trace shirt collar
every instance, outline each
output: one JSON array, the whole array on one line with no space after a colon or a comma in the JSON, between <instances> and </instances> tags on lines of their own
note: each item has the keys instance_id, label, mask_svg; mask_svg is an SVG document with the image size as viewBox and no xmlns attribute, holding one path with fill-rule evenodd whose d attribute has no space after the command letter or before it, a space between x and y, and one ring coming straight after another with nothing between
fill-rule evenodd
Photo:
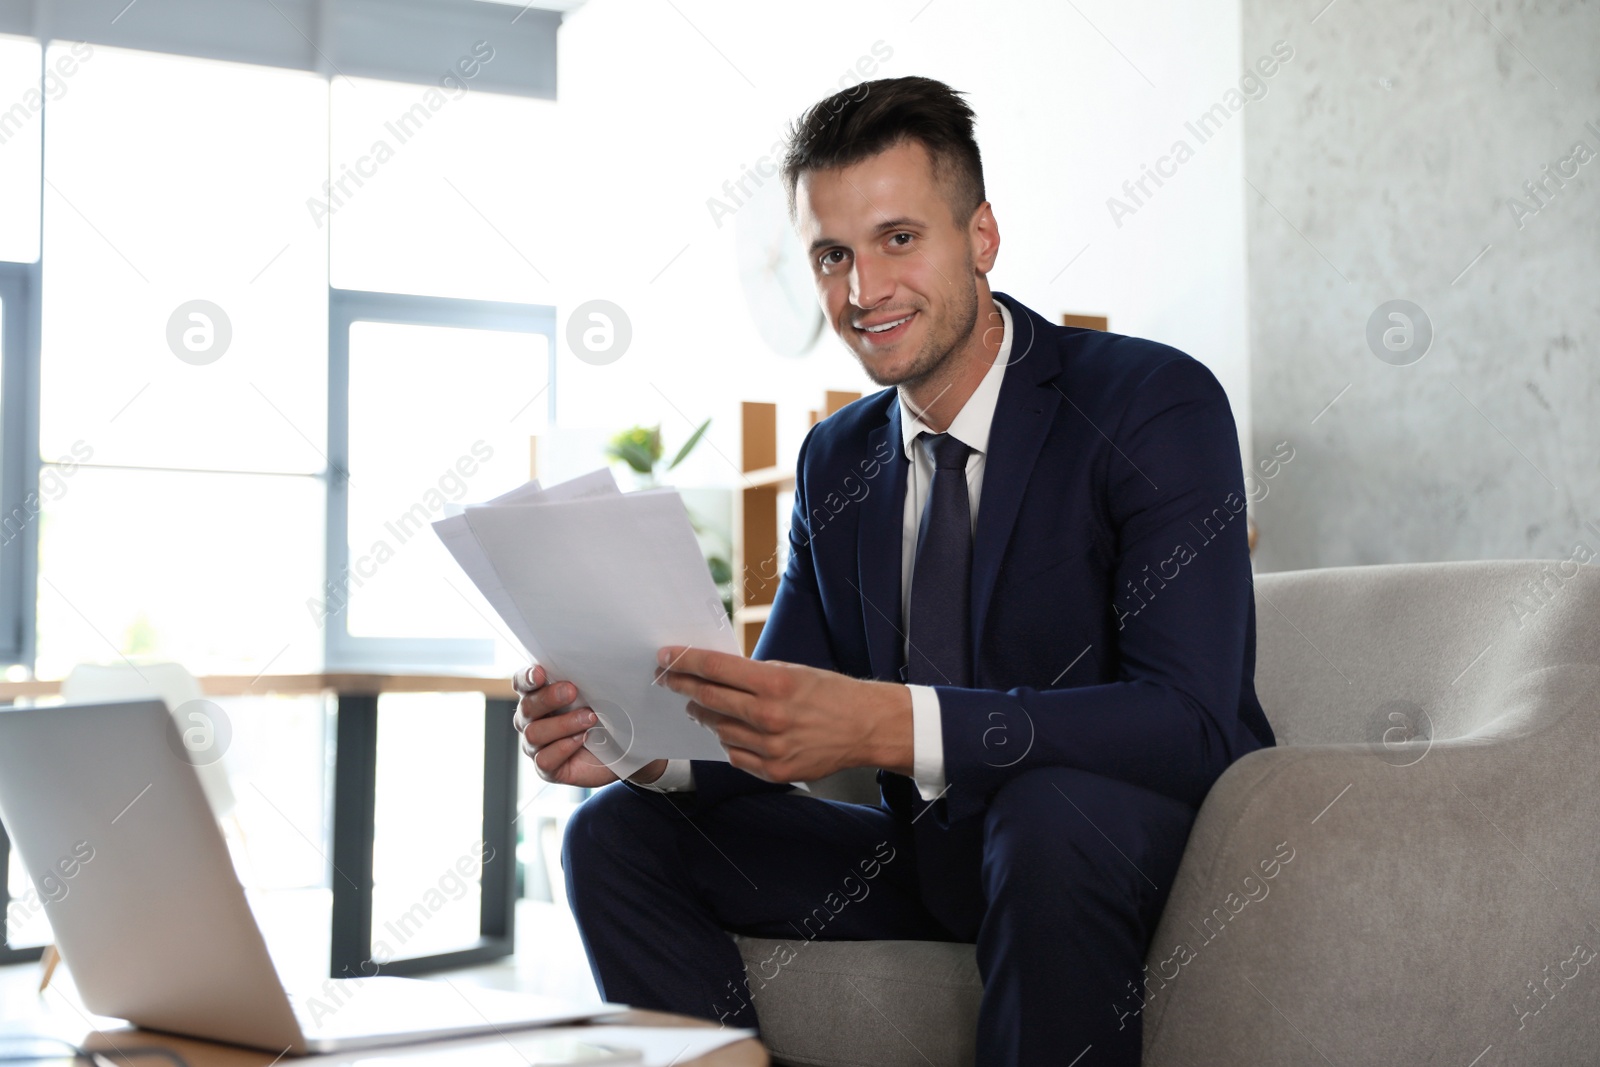
<instances>
[{"instance_id":1,"label":"shirt collar","mask_svg":"<svg viewBox=\"0 0 1600 1067\"><path fill-rule=\"evenodd\" d=\"M1001 346L991 366L952 422L947 432L980 454L985 453L1003 376L1009 360L1013 336L1012 315L1002 300L993 300L1003 319L1003 334ZM900 407L903 449L908 459L914 460L913 448L920 433L934 431L913 412L901 394L898 399Z\"/></svg>"}]
</instances>

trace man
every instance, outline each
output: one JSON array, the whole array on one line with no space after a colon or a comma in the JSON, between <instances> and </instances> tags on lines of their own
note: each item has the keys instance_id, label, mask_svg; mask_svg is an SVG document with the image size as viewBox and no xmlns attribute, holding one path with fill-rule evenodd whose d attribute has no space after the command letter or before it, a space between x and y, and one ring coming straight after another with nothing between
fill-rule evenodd
<instances>
[{"instance_id":1,"label":"man","mask_svg":"<svg viewBox=\"0 0 1600 1067\"><path fill-rule=\"evenodd\" d=\"M984 987L978 1046L980 1064L1064 1063L1087 1046L1089 1064L1139 1064L1141 1027L1127 1005L1200 802L1231 761L1274 740L1253 689L1254 621L1240 456L1228 399L1208 368L1173 348L1136 338L1058 327L987 285L1000 246L968 107L950 87L921 77L868 82L814 105L794 127L783 174L829 322L883 390L818 423L799 450L789 564L753 659L678 647L660 650L659 682L688 697L687 712L719 735L731 763L657 761L579 807L565 841L569 894L599 987L608 1000L757 1025L730 930L759 936L975 941ZM542 777L595 787L615 779L581 744L594 719L572 686L531 668L522 679L517 725ZM884 803L873 807L820 800L788 786L850 767L877 767ZM873 879L869 893L811 919L850 874Z\"/></svg>"}]
</instances>

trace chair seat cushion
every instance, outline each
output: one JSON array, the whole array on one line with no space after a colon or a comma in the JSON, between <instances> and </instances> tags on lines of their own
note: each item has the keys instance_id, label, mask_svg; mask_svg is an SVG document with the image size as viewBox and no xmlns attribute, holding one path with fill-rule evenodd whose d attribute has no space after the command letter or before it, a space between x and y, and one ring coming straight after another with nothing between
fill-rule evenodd
<instances>
[{"instance_id":1,"label":"chair seat cushion","mask_svg":"<svg viewBox=\"0 0 1600 1067\"><path fill-rule=\"evenodd\" d=\"M974 1041L982 988L973 944L920 941L824 941L735 937L744 959L764 1041L775 1063L816 1067L966 1067L975 1059Z\"/></svg>"}]
</instances>

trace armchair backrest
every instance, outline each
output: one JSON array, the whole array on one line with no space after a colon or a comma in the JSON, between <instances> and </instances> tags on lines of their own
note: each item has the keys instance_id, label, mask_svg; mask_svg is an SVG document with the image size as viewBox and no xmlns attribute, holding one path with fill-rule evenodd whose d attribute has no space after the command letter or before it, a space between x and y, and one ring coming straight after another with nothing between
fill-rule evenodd
<instances>
[{"instance_id":1,"label":"armchair backrest","mask_svg":"<svg viewBox=\"0 0 1600 1067\"><path fill-rule=\"evenodd\" d=\"M1413 736L1442 740L1475 734L1504 713L1502 698L1520 675L1568 663L1600 665L1600 564L1582 565L1594 555L1582 544L1574 556L1562 561L1476 561L1347 567L1265 574L1256 577L1257 693L1281 745L1403 741Z\"/></svg>"}]
</instances>

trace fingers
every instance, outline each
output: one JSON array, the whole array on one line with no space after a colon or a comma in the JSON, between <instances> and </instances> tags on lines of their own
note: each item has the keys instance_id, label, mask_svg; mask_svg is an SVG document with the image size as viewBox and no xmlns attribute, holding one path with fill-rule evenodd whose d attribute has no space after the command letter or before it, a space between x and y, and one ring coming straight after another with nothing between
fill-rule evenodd
<instances>
[{"instance_id":1,"label":"fingers","mask_svg":"<svg viewBox=\"0 0 1600 1067\"><path fill-rule=\"evenodd\" d=\"M541 776L552 781L558 780L561 768L582 748L586 736L583 732L540 747L532 754L534 763ZM523 749L527 751L525 740Z\"/></svg>"},{"instance_id":2,"label":"fingers","mask_svg":"<svg viewBox=\"0 0 1600 1067\"><path fill-rule=\"evenodd\" d=\"M535 721L565 707L578 698L576 687L568 682L555 682L543 686L522 696L518 702L516 716L513 722L514 728L520 731Z\"/></svg>"},{"instance_id":3,"label":"fingers","mask_svg":"<svg viewBox=\"0 0 1600 1067\"><path fill-rule=\"evenodd\" d=\"M519 671L513 675L512 681L515 691L524 695L532 692L544 686L549 680L543 666L534 665Z\"/></svg>"},{"instance_id":4,"label":"fingers","mask_svg":"<svg viewBox=\"0 0 1600 1067\"><path fill-rule=\"evenodd\" d=\"M542 666L536 665L518 672L512 679L514 687L520 695L512 726L520 735L519 743L524 755L533 759L541 776L554 781L560 769L582 746L588 730L599 722L592 709L584 707L561 712L578 697L576 687L568 682L552 682Z\"/></svg>"},{"instance_id":5,"label":"fingers","mask_svg":"<svg viewBox=\"0 0 1600 1067\"><path fill-rule=\"evenodd\" d=\"M683 673L676 669L668 671L658 669L657 682L707 709L740 719L759 729L763 728L761 702L748 692L710 681L698 673Z\"/></svg>"},{"instance_id":6,"label":"fingers","mask_svg":"<svg viewBox=\"0 0 1600 1067\"><path fill-rule=\"evenodd\" d=\"M562 768L583 748L589 730L598 724L598 719L592 709L585 707L558 714L547 714L519 727L519 743L524 755L532 759L540 776L549 781L562 782Z\"/></svg>"},{"instance_id":7,"label":"fingers","mask_svg":"<svg viewBox=\"0 0 1600 1067\"><path fill-rule=\"evenodd\" d=\"M767 746L772 737L752 728L740 719L718 713L692 701L686 709L689 716L702 726L712 731L725 749L740 748L762 756L768 755Z\"/></svg>"},{"instance_id":8,"label":"fingers","mask_svg":"<svg viewBox=\"0 0 1600 1067\"><path fill-rule=\"evenodd\" d=\"M751 693L765 693L773 678L773 665L748 659L740 655L682 646L667 646L658 651L657 666L676 673L695 675L728 687Z\"/></svg>"},{"instance_id":9,"label":"fingers","mask_svg":"<svg viewBox=\"0 0 1600 1067\"><path fill-rule=\"evenodd\" d=\"M580 736L599 723L592 709L584 707L570 712L542 717L528 724L521 732L525 741L538 749L576 735Z\"/></svg>"},{"instance_id":10,"label":"fingers","mask_svg":"<svg viewBox=\"0 0 1600 1067\"><path fill-rule=\"evenodd\" d=\"M730 764L734 767L768 781L777 781L767 766L766 761L758 756L740 748L728 748L728 752Z\"/></svg>"}]
</instances>

